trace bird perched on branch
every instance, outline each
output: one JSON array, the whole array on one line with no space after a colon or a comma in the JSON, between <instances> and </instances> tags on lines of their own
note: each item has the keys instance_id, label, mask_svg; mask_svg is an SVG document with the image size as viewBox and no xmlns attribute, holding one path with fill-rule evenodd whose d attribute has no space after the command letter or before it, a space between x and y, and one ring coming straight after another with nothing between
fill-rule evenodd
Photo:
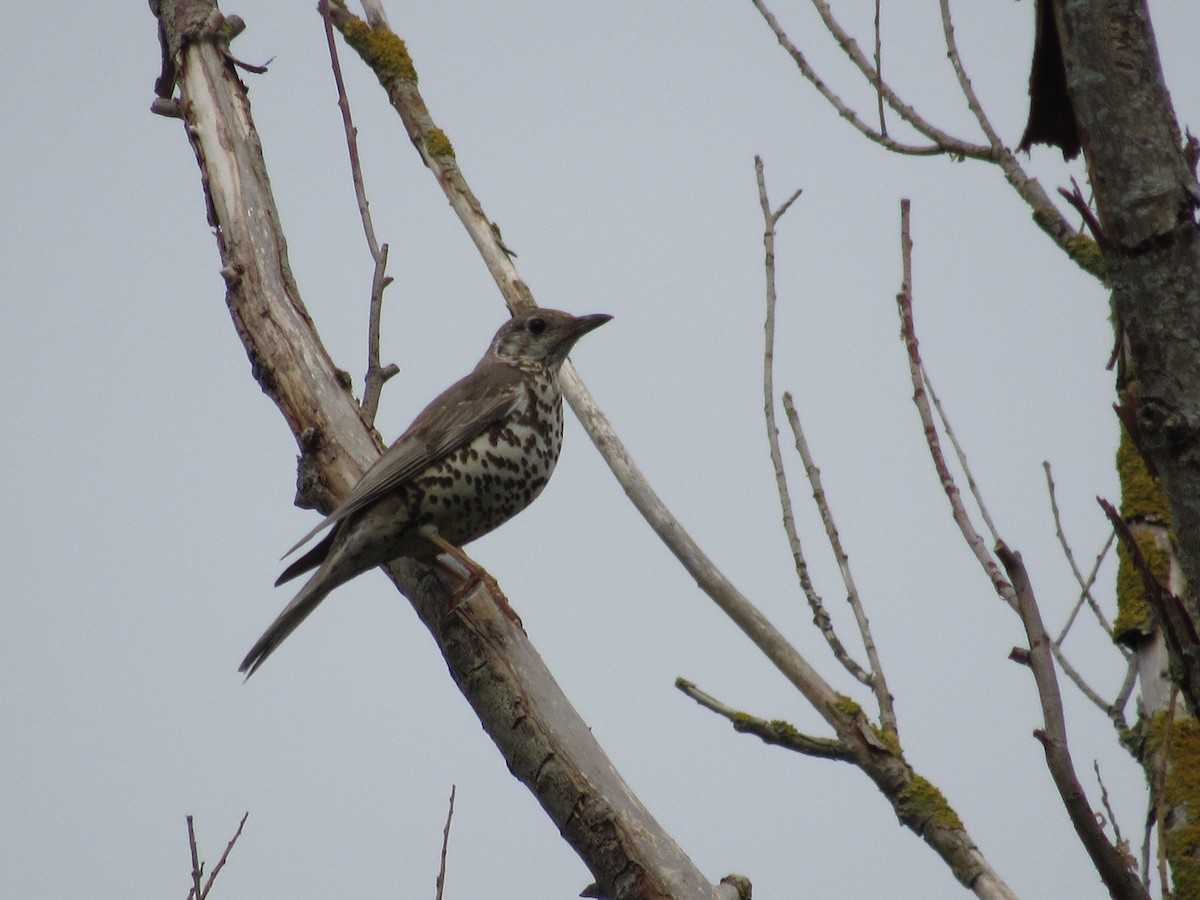
<instances>
[{"instance_id":1,"label":"bird perched on branch","mask_svg":"<svg viewBox=\"0 0 1200 900\"><path fill-rule=\"evenodd\" d=\"M284 555L289 555L328 526L331 533L283 572L276 586L315 568L316 572L245 656L239 670L250 676L332 590L363 572L403 556L430 560L442 552L459 560L476 579L483 571L459 549L523 511L541 493L553 471L561 449L563 424L559 371L572 347L583 336L611 319L603 314L576 317L558 310L541 309L515 316L499 329L476 369L433 400L394 443L373 464L337 508Z\"/></svg>"}]
</instances>

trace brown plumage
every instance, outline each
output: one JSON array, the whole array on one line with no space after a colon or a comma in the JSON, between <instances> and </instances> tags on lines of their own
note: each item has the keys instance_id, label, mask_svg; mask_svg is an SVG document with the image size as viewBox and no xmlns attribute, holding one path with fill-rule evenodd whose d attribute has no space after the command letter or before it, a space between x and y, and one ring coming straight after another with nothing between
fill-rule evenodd
<instances>
[{"instance_id":1,"label":"brown plumage","mask_svg":"<svg viewBox=\"0 0 1200 900\"><path fill-rule=\"evenodd\" d=\"M328 526L332 532L283 572L277 586L314 568L318 570L251 649L239 668L249 677L332 590L361 573L400 557L431 558L481 537L524 509L538 496L553 472L562 442L562 404L558 378L561 365L577 340L612 317L602 314L578 317L560 311L544 309L516 316L499 329L483 358L471 373L434 399L367 471L341 504L289 551L289 555Z\"/></svg>"}]
</instances>

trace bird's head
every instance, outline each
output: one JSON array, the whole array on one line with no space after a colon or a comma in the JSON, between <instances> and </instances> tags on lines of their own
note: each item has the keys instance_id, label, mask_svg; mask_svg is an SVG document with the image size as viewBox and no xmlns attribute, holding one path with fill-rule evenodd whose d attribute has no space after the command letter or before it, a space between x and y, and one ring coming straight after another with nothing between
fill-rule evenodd
<instances>
[{"instance_id":1,"label":"bird's head","mask_svg":"<svg viewBox=\"0 0 1200 900\"><path fill-rule=\"evenodd\" d=\"M502 361L522 367L533 366L557 370L579 338L612 319L608 314L596 314L577 317L565 312L551 309L537 309L515 316L502 326L493 339L488 354Z\"/></svg>"}]
</instances>

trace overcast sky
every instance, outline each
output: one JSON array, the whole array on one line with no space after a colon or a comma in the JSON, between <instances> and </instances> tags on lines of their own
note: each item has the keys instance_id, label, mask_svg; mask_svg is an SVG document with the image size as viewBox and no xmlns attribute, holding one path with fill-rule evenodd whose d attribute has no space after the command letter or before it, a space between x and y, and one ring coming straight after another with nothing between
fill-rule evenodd
<instances>
[{"instance_id":1,"label":"overcast sky","mask_svg":"<svg viewBox=\"0 0 1200 900\"><path fill-rule=\"evenodd\" d=\"M778 388L794 392L895 692L906 758L944 791L988 859L1022 898L1106 896L1052 791L1033 729L1041 723L1030 673L1006 660L1023 635L952 527L916 422L896 320L899 198L912 197L917 322L926 359L1004 537L1024 554L1052 628L1063 621L1076 592L1055 540L1040 464L1054 462L1067 529L1086 565L1107 534L1094 496L1116 497L1107 295L1044 238L998 172L979 163L893 157L858 137L805 83L749 2L552 3L392 2L387 7L419 70L424 97L540 304L616 318L577 347L573 361L655 487L714 559L840 690L870 702L831 659L795 586L761 421L762 231L751 160L762 154L775 203L800 186L805 193L779 226ZM295 441L255 383L229 318L194 158L178 122L149 114L160 51L146 3L43 5L11 22L2 39L0 372L5 386L0 574L0 897L184 898L190 881L184 815L194 814L203 857L216 861L244 811L251 815L214 898L432 897L447 796L458 785L446 898L575 897L591 878L484 735L410 607L374 572L337 591L247 685L236 672L241 657L293 592L272 587L281 555L317 518L294 507ZM793 755L738 734L671 687L678 675L747 711L826 735L824 725L655 541L573 419L556 478L532 509L470 550L498 578L560 683L638 795L711 879L743 872L761 897L959 898L966 894L855 768ZM234 52L271 70L246 79L300 290L336 362L361 380L370 276L316 4L247 0L226 9L249 23ZM369 73L344 52L377 232L392 248L383 355L402 370L386 389L377 422L390 441L430 398L474 365L506 311L483 266ZM955 3L963 59L999 131L1014 144L1023 128L1033 2ZM885 70L906 98L947 130L979 140L946 61L934 4L884 4ZM1126 835L1140 843L1144 781L1101 715L1066 688L1074 757L1094 802L1097 759ZM1200 121L1195 5L1167 0L1152 5L1180 121ZM798 516L816 583L852 645L852 625L798 465L788 456ZM848 102L874 107L802 3L775 10ZM1066 647L1102 693L1114 694L1122 676L1116 652L1086 623ZM1082 171L1040 148L1027 163L1051 191ZM846 24L869 46L871 3L836 2Z\"/></svg>"}]
</instances>

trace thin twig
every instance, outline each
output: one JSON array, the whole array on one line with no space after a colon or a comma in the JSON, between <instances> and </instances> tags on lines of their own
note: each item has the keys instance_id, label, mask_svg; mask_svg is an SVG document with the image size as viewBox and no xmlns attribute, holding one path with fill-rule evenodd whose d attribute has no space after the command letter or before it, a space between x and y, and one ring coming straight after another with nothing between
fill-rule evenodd
<instances>
[{"instance_id":1,"label":"thin twig","mask_svg":"<svg viewBox=\"0 0 1200 900\"><path fill-rule=\"evenodd\" d=\"M882 93L887 104L904 120L921 134L931 140L944 152L960 156L988 160L993 158L994 148L988 145L976 144L955 137L935 126L904 100L887 84L860 49L857 41L844 29L833 15L831 6L824 0L812 0L813 5L829 33L833 36L839 47L873 88ZM758 7L760 0L753 0Z\"/></svg>"},{"instance_id":2,"label":"thin twig","mask_svg":"<svg viewBox=\"0 0 1200 900\"><path fill-rule=\"evenodd\" d=\"M1058 188L1058 193L1078 212L1090 231L1097 244L1104 250L1111 245L1097 217L1084 197L1082 191L1073 175L1071 179L1072 190L1068 191L1063 188Z\"/></svg>"},{"instance_id":3,"label":"thin twig","mask_svg":"<svg viewBox=\"0 0 1200 900\"><path fill-rule=\"evenodd\" d=\"M1089 575L1085 578L1079 568L1063 527L1051 466L1047 460L1043 464L1057 537L1076 580L1081 589L1080 597L1055 643L1061 646L1074 621L1081 606L1086 601L1107 635L1112 638L1112 627L1091 592L1101 566L1115 540L1115 533L1110 532L1097 558ZM1129 653L1122 648L1122 654L1128 658Z\"/></svg>"},{"instance_id":4,"label":"thin twig","mask_svg":"<svg viewBox=\"0 0 1200 900\"><path fill-rule=\"evenodd\" d=\"M901 323L901 335L908 351L910 375L914 391L913 401L918 410L927 444L940 482L951 506L952 516L960 531L1001 598L1015 609L1016 601L1012 586L1006 580L971 521L962 500L961 493L945 460L930 404L914 324L912 290L912 244L910 226L910 200L901 199L901 241L903 273L901 290L896 297Z\"/></svg>"},{"instance_id":5,"label":"thin twig","mask_svg":"<svg viewBox=\"0 0 1200 900\"><path fill-rule=\"evenodd\" d=\"M956 41L950 9L949 0L939 0L944 39L947 49L947 56L951 63L963 94L971 111L975 117L986 137L993 153L997 156L1007 152L1004 144L988 118L975 92L963 65Z\"/></svg>"},{"instance_id":6,"label":"thin twig","mask_svg":"<svg viewBox=\"0 0 1200 900\"><path fill-rule=\"evenodd\" d=\"M764 414L770 454L782 512L782 520L800 585L813 613L813 620L829 645L836 659L862 684L872 685L872 675L853 659L837 635L831 618L812 582L795 523L793 507L779 444L776 418L773 370L776 302L775 263L774 241L776 224L789 207L800 196L801 190L796 190L778 210L772 210L766 188L763 162L757 155L754 161L759 200L764 220L763 238L765 255L766 313L764 328L765 341L763 359Z\"/></svg>"},{"instance_id":7,"label":"thin twig","mask_svg":"<svg viewBox=\"0 0 1200 900\"><path fill-rule=\"evenodd\" d=\"M803 53L791 40L762 0L751 0L780 43L796 63L802 74L844 119L865 137L891 151L908 155L939 155L945 153L965 158L981 159L998 165L1007 181L1032 210L1035 223L1079 265L1098 278L1104 279L1103 265L1098 265L1092 255L1081 253L1074 242L1080 235L1058 209L1039 181L1026 173L1015 155L992 133L989 137L990 145L973 144L954 137L935 128L896 95L881 77L878 66L872 66L859 49L855 41L834 18L827 3L812 0L830 34L875 90L901 117L934 143L926 146L900 143L867 125L817 74ZM982 117L982 108L971 91L967 98Z\"/></svg>"},{"instance_id":8,"label":"thin twig","mask_svg":"<svg viewBox=\"0 0 1200 900\"><path fill-rule=\"evenodd\" d=\"M192 876L193 884L192 893L189 893L189 898L194 896L198 900L203 900L203 895L201 887L201 880L202 874L192 816L187 814L186 820L192 867Z\"/></svg>"},{"instance_id":9,"label":"thin twig","mask_svg":"<svg viewBox=\"0 0 1200 900\"><path fill-rule=\"evenodd\" d=\"M877 77L880 85L884 82L882 71L881 20L881 0L875 0L874 28L875 46L874 60ZM887 131L883 93L881 87L876 87L877 110L879 121L879 130L882 137L887 137Z\"/></svg>"},{"instance_id":10,"label":"thin twig","mask_svg":"<svg viewBox=\"0 0 1200 900\"><path fill-rule=\"evenodd\" d=\"M1064 673L1076 686L1085 697L1107 715L1112 718L1116 712L1113 704L1109 703L1094 690L1068 660L1062 650L1051 641L1051 651L1056 661ZM1122 713L1118 728L1125 724Z\"/></svg>"},{"instance_id":11,"label":"thin twig","mask_svg":"<svg viewBox=\"0 0 1200 900\"><path fill-rule=\"evenodd\" d=\"M452 785L449 800L449 807L445 825L443 831L443 839L441 847L439 871L436 881L436 900L442 900L445 880L449 835L453 816L456 791L456 786Z\"/></svg>"},{"instance_id":12,"label":"thin twig","mask_svg":"<svg viewBox=\"0 0 1200 900\"><path fill-rule=\"evenodd\" d=\"M930 379L927 366L921 361L921 373L930 399L942 425L942 429L952 445L970 491L987 529L994 543L1000 541L998 532L971 471L965 451L959 441Z\"/></svg>"},{"instance_id":13,"label":"thin twig","mask_svg":"<svg viewBox=\"0 0 1200 900\"><path fill-rule=\"evenodd\" d=\"M962 500L962 496L943 454L931 407L931 401L956 454L978 508L997 545L1002 543L971 472L966 455L936 395L920 357L913 316L910 205L909 200L901 200L901 235L903 268L902 287L897 299L901 319L902 333L908 352L911 379L914 387L913 399L922 422L927 444L940 480L951 505L953 518L999 596L1017 610L1017 604L1012 585L1005 580L982 538L972 523ZM1057 644L1051 643L1050 651L1065 673L1087 698L1113 720L1118 728L1124 727L1123 703L1119 708L1105 701L1082 677L1063 655Z\"/></svg>"},{"instance_id":14,"label":"thin twig","mask_svg":"<svg viewBox=\"0 0 1200 900\"><path fill-rule=\"evenodd\" d=\"M1084 696L1096 705L1112 720L1119 733L1127 728L1124 710L1132 684L1131 677L1136 679L1136 668L1127 667L1126 678L1118 695L1111 703L1107 703L1086 682L1068 661L1062 648L1063 643L1084 603L1088 604L1107 635L1111 638L1113 630L1091 592L1101 566L1115 539L1111 531L1088 577L1084 577L1077 564L1073 551L1065 534L1051 467L1047 460L1043 464L1057 537L1077 582L1082 590L1057 638L1052 642L1052 651L1063 672L1079 689ZM1131 653L1119 645L1114 645L1126 661L1130 659Z\"/></svg>"},{"instance_id":15,"label":"thin twig","mask_svg":"<svg viewBox=\"0 0 1200 900\"><path fill-rule=\"evenodd\" d=\"M871 670L870 684L876 696L880 713L879 720L882 727L896 731L898 726L891 694L884 675L881 660L849 564L848 556L841 545L840 538L821 480L820 472L812 457L797 413L791 395L785 392L783 399L785 413L793 432L796 448L800 456L812 490L812 495L822 520L831 549L838 564L846 592L846 599L854 615Z\"/></svg>"},{"instance_id":16,"label":"thin twig","mask_svg":"<svg viewBox=\"0 0 1200 900\"><path fill-rule=\"evenodd\" d=\"M730 707L700 689L692 682L682 678L676 678L675 687L703 707L727 719L736 731L755 735L765 743L783 747L808 756L843 761L853 761L854 757L849 746L839 740L805 735L783 720L765 720Z\"/></svg>"},{"instance_id":17,"label":"thin twig","mask_svg":"<svg viewBox=\"0 0 1200 900\"><path fill-rule=\"evenodd\" d=\"M1131 653L1127 659L1127 668L1126 675L1121 688L1111 707L1121 715L1119 721L1114 718L1120 728L1125 729L1124 710L1131 696L1138 677L1138 658Z\"/></svg>"},{"instance_id":18,"label":"thin twig","mask_svg":"<svg viewBox=\"0 0 1200 900\"><path fill-rule=\"evenodd\" d=\"M228 843L221 857L211 871L208 878L205 883L201 900L207 896L217 876L225 864L229 856L231 851L241 835L245 824L248 818L248 810L243 816L233 836Z\"/></svg>"},{"instance_id":19,"label":"thin twig","mask_svg":"<svg viewBox=\"0 0 1200 900\"><path fill-rule=\"evenodd\" d=\"M1112 827L1114 835L1114 845L1125 860L1128 867L1136 871L1137 862L1132 852L1130 842L1122 836L1116 813L1111 805L1108 792L1102 777L1098 761L1094 760L1093 765L1097 780L1101 793L1101 803L1106 813L1107 818Z\"/></svg>"},{"instance_id":20,"label":"thin twig","mask_svg":"<svg viewBox=\"0 0 1200 900\"><path fill-rule=\"evenodd\" d=\"M825 98L843 118L868 139L892 151L905 155L932 156L950 153L986 159L989 148L966 143L944 133L941 140L935 139L932 145L916 145L899 142L872 128L852 109L820 78L803 53L790 39L762 0L751 0L780 43L796 63L802 74ZM896 108L896 103L903 105L883 82L870 76L870 83L884 94L888 104ZM915 111L909 110L915 117Z\"/></svg>"},{"instance_id":21,"label":"thin twig","mask_svg":"<svg viewBox=\"0 0 1200 900\"><path fill-rule=\"evenodd\" d=\"M1098 760L1093 760L1093 766L1099 788L1101 792L1101 803L1106 813L1109 822L1112 826L1117 845L1120 846L1123 842L1118 821L1110 803L1108 792L1102 778Z\"/></svg>"},{"instance_id":22,"label":"thin twig","mask_svg":"<svg viewBox=\"0 0 1200 900\"><path fill-rule=\"evenodd\" d=\"M368 422L373 422L378 406L383 384L400 370L393 363L385 367L380 365L380 325L383 291L394 280L386 274L389 247L386 243L381 246L377 241L367 199L357 143L357 130L354 125L346 92L329 12L329 0L320 0L320 6L338 99L338 105L343 121L354 188L367 245L374 264L369 307L368 342L368 362L361 407Z\"/></svg>"}]
</instances>

